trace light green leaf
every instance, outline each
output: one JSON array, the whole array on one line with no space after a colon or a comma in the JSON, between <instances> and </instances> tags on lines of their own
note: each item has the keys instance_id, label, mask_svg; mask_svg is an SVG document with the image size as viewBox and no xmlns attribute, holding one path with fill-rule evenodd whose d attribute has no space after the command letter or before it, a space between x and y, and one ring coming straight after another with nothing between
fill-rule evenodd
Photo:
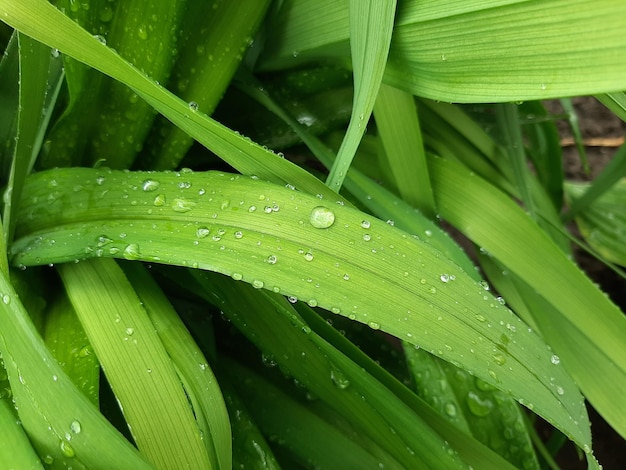
<instances>
[{"instance_id":1,"label":"light green leaf","mask_svg":"<svg viewBox=\"0 0 626 470\"><path fill-rule=\"evenodd\" d=\"M236 175L217 173L136 173L88 169L62 169L34 174L29 180L15 243L10 248L15 265L55 263L97 256L111 256L195 267L216 271L280 293L293 296L398 336L462 367L491 384L510 393L564 431L582 446L590 445L585 411L576 388L560 365L552 364L548 348L478 283L432 247L389 225L356 210L276 185ZM49 198L50 181L65 189Z\"/></svg>"},{"instance_id":2,"label":"light green leaf","mask_svg":"<svg viewBox=\"0 0 626 470\"><path fill-rule=\"evenodd\" d=\"M379 1L375 0L350 0L350 37L352 64L354 79L354 97L352 113L348 128L327 180L328 187L338 192L345 178L370 118L385 68L393 28L396 0Z\"/></svg>"},{"instance_id":3,"label":"light green leaf","mask_svg":"<svg viewBox=\"0 0 626 470\"><path fill-rule=\"evenodd\" d=\"M102 416L97 408L77 389L52 356L39 336L6 276L2 274L0 278L0 291L2 295L0 322L0 348L11 385L12 395L18 408L19 416L26 433L44 462L67 467L109 470L114 469L124 470L130 467L147 470L152 468L129 442Z\"/></svg>"},{"instance_id":4,"label":"light green leaf","mask_svg":"<svg viewBox=\"0 0 626 470\"><path fill-rule=\"evenodd\" d=\"M622 435L626 435L626 418L621 387L599 387L607 379L594 367L589 367L588 354L604 355L616 373L610 377L614 384L621 383L626 387L626 320L621 312L567 257L516 204L486 182L455 163L434 159L431 165L438 206L442 216L524 281L559 312L559 317L541 314L536 320L547 342L555 345L555 354L563 356L563 362L591 403ZM560 340L562 323L567 323L579 339L575 351L559 349L556 345Z\"/></svg>"},{"instance_id":5,"label":"light green leaf","mask_svg":"<svg viewBox=\"0 0 626 470\"><path fill-rule=\"evenodd\" d=\"M419 96L450 102L501 102L553 98L626 90L626 38L623 34L623 18L626 13L626 4L613 0L601 0L590 3L584 0L480 0L469 2L454 0L403 1L399 6L384 82ZM285 7L272 25L277 34L271 38L260 66L266 69L280 69L320 59L346 60L349 33L347 2L294 0Z\"/></svg>"},{"instance_id":6,"label":"light green leaf","mask_svg":"<svg viewBox=\"0 0 626 470\"><path fill-rule=\"evenodd\" d=\"M69 298L81 322L115 394L138 448L158 468L212 468L205 449L188 400L170 359L137 295L119 267L112 259L86 261L81 263L60 265L59 270Z\"/></svg>"},{"instance_id":7,"label":"light green leaf","mask_svg":"<svg viewBox=\"0 0 626 470\"><path fill-rule=\"evenodd\" d=\"M576 218L577 225L588 244L606 260L626 267L626 179L622 179L584 209L579 212ZM593 186L587 183L568 183L565 187L568 199L575 202L585 196Z\"/></svg>"}]
</instances>

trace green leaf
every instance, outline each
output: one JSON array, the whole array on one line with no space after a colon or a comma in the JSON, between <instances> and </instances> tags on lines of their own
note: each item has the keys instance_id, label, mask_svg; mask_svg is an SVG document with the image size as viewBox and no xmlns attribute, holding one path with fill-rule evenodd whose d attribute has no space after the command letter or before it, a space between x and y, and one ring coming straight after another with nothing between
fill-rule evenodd
<instances>
[{"instance_id":1,"label":"green leaf","mask_svg":"<svg viewBox=\"0 0 626 470\"><path fill-rule=\"evenodd\" d=\"M584 0L480 0L471 2L429 0L402 2L399 7L384 82L416 95L447 102L501 102L553 98L611 92L626 89L626 38L622 33L626 4L609 0L600 0L592 4ZM279 33L271 38L260 66L265 69L281 69L320 59L346 60L349 32L347 2L295 0L285 7L271 27Z\"/></svg>"},{"instance_id":2,"label":"green leaf","mask_svg":"<svg viewBox=\"0 0 626 470\"><path fill-rule=\"evenodd\" d=\"M141 452L158 468L211 468L210 463L190 406L171 360L156 333L153 325L135 292L119 266L112 260L88 260L82 263L59 265L59 271L68 295L98 357L129 425L134 439Z\"/></svg>"},{"instance_id":3,"label":"green leaf","mask_svg":"<svg viewBox=\"0 0 626 470\"><path fill-rule=\"evenodd\" d=\"M338 192L344 180L365 130L372 112L387 60L393 27L396 4L396 0L390 0L383 2L372 0L350 0L350 37L352 64L354 79L354 97L352 113L348 128L341 146L328 176L327 183L330 188Z\"/></svg>"},{"instance_id":4,"label":"green leaf","mask_svg":"<svg viewBox=\"0 0 626 470\"><path fill-rule=\"evenodd\" d=\"M204 356L167 298L143 266L138 263L125 263L121 266L128 277L145 308L155 329L174 365L193 407L196 420L203 435L203 440L211 461L212 468L232 469L232 451L229 418L219 385Z\"/></svg>"},{"instance_id":5,"label":"green leaf","mask_svg":"<svg viewBox=\"0 0 626 470\"><path fill-rule=\"evenodd\" d=\"M626 433L622 394L611 392L621 387L602 387L598 385L607 380L596 368L589 366L588 354L603 355L615 372L611 377L612 383L626 383L626 320L620 311L529 218L517 205L483 180L452 162L435 159L433 163L433 182L441 215L477 244L483 248L524 281L559 312L558 316L538 314L536 320L545 339L553 345L557 354L563 356L563 362L591 403L622 434ZM565 339L560 326L565 322L570 330L575 331L578 339L576 346L576 351L559 349L555 344ZM590 450L589 443L582 441L585 450Z\"/></svg>"},{"instance_id":6,"label":"green leaf","mask_svg":"<svg viewBox=\"0 0 626 470\"><path fill-rule=\"evenodd\" d=\"M0 391L2 395L0 398L0 439L3 444L0 448L0 462L7 468L18 468L27 470L43 469L44 468L36 452L29 441L27 436L19 422L15 409L9 400L6 389ZM3 367L0 370L0 376L4 375L6 381L6 374Z\"/></svg>"},{"instance_id":7,"label":"green leaf","mask_svg":"<svg viewBox=\"0 0 626 470\"><path fill-rule=\"evenodd\" d=\"M195 267L221 272L256 286L293 296L390 333L457 364L491 384L510 393L556 425L582 446L590 445L585 412L575 387L560 365L551 364L549 348L479 284L432 247L389 225L356 210L276 185L236 175L217 173L150 173L81 169L58 169L31 176L18 225L18 236L11 249L14 264L21 265L55 263L97 256L111 256ZM56 192L53 200L49 196L50 181L67 190Z\"/></svg>"},{"instance_id":8,"label":"green leaf","mask_svg":"<svg viewBox=\"0 0 626 470\"><path fill-rule=\"evenodd\" d=\"M622 179L584 209L578 213L576 220L579 230L589 245L606 260L626 267L626 214L624 210L626 206L626 180ZM567 198L575 205L577 200L586 195L593 186L587 183L569 183L565 186Z\"/></svg>"},{"instance_id":9,"label":"green leaf","mask_svg":"<svg viewBox=\"0 0 626 470\"><path fill-rule=\"evenodd\" d=\"M423 142L414 97L407 93L383 84L379 91L374 111L378 133L400 194L403 200L417 208L424 214L433 220L436 213Z\"/></svg>"},{"instance_id":10,"label":"green leaf","mask_svg":"<svg viewBox=\"0 0 626 470\"><path fill-rule=\"evenodd\" d=\"M312 193L336 197L334 192L303 169L256 144L243 136L223 126L200 112L192 110L187 103L173 95L123 59L113 50L109 48L68 18L46 1L38 0L26 0L18 2L7 0L0 0L0 12L4 21L28 35L59 50L129 86L141 97L175 124L243 174L254 175L260 178L284 184L290 184L301 190Z\"/></svg>"},{"instance_id":11,"label":"green leaf","mask_svg":"<svg viewBox=\"0 0 626 470\"><path fill-rule=\"evenodd\" d=\"M66 467L98 469L126 469L130 466L137 469L148 469L152 468L129 442L102 416L98 410L73 384L49 352L28 316L6 277L3 273L0 277L0 291L2 295L0 322L0 348L11 386L12 396L15 401L23 427L38 453L46 463Z\"/></svg>"}]
</instances>

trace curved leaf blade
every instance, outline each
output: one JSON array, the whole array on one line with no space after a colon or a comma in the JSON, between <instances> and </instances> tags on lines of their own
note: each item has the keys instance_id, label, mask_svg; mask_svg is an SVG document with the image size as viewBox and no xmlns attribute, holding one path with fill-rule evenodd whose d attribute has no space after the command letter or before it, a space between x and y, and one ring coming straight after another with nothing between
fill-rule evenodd
<instances>
[{"instance_id":1,"label":"curved leaf blade","mask_svg":"<svg viewBox=\"0 0 626 470\"><path fill-rule=\"evenodd\" d=\"M545 344L477 282L427 244L387 224L358 211L276 185L241 176L213 172L149 173L86 169L62 169L34 174L28 181L18 225L17 238L11 248L14 263L22 266L104 256L109 256L187 266L216 271L264 288L296 297L394 335L413 344L417 344L511 394L564 431L581 446L590 444L586 414L575 385L560 366L550 361L551 353ZM67 190L50 193L50 184Z\"/></svg>"}]
</instances>

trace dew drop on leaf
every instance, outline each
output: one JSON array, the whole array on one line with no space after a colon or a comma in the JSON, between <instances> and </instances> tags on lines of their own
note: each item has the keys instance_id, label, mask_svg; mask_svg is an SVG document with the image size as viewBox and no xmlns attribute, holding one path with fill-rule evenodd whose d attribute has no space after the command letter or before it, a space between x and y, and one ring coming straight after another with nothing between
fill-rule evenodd
<instances>
[{"instance_id":1,"label":"dew drop on leaf","mask_svg":"<svg viewBox=\"0 0 626 470\"><path fill-rule=\"evenodd\" d=\"M322 206L317 206L312 209L310 216L310 222L313 227L322 229L327 228L333 225L335 221L335 216L334 212L327 208Z\"/></svg>"},{"instance_id":2,"label":"dew drop on leaf","mask_svg":"<svg viewBox=\"0 0 626 470\"><path fill-rule=\"evenodd\" d=\"M142 187L143 191L150 192L155 190L159 188L160 184L160 182L152 179L147 179L142 182Z\"/></svg>"},{"instance_id":3,"label":"dew drop on leaf","mask_svg":"<svg viewBox=\"0 0 626 470\"><path fill-rule=\"evenodd\" d=\"M137 260L140 256L139 247L136 243L132 243L128 245L127 245L123 253L124 258L130 260Z\"/></svg>"},{"instance_id":4,"label":"dew drop on leaf","mask_svg":"<svg viewBox=\"0 0 626 470\"><path fill-rule=\"evenodd\" d=\"M80 423L78 420L74 420L70 425L70 429L74 434L78 434L81 432L82 428Z\"/></svg>"},{"instance_id":5,"label":"dew drop on leaf","mask_svg":"<svg viewBox=\"0 0 626 470\"><path fill-rule=\"evenodd\" d=\"M484 399L480 397L476 392L470 391L467 396L466 401L468 407L471 413L478 417L484 417L488 415L492 410L494 405L492 401L488 399Z\"/></svg>"},{"instance_id":6,"label":"dew drop on leaf","mask_svg":"<svg viewBox=\"0 0 626 470\"><path fill-rule=\"evenodd\" d=\"M330 372L330 377L333 384L339 389L344 390L349 387L350 383L349 379L338 369L332 366Z\"/></svg>"}]
</instances>

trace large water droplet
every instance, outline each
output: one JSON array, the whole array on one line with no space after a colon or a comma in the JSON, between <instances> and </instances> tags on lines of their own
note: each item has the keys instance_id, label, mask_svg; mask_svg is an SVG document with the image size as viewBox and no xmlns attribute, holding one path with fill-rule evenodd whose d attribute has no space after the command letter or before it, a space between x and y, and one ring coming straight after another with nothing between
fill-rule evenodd
<instances>
[{"instance_id":1,"label":"large water droplet","mask_svg":"<svg viewBox=\"0 0 626 470\"><path fill-rule=\"evenodd\" d=\"M492 401L488 399L484 399L480 397L476 392L470 391L467 396L466 402L471 413L478 417L482 417L486 416L490 413L494 406Z\"/></svg>"},{"instance_id":2,"label":"large water droplet","mask_svg":"<svg viewBox=\"0 0 626 470\"><path fill-rule=\"evenodd\" d=\"M557 365L560 363L560 359L559 356L556 355L552 355L550 360L552 364Z\"/></svg>"},{"instance_id":3,"label":"large water droplet","mask_svg":"<svg viewBox=\"0 0 626 470\"><path fill-rule=\"evenodd\" d=\"M153 191L159 188L160 184L160 182L152 179L147 179L142 182L142 190L148 192Z\"/></svg>"},{"instance_id":4,"label":"large water droplet","mask_svg":"<svg viewBox=\"0 0 626 470\"><path fill-rule=\"evenodd\" d=\"M342 371L333 366L332 365L330 372L330 377L333 384L339 389L344 390L349 387L350 383L349 379L344 375Z\"/></svg>"},{"instance_id":5,"label":"large water droplet","mask_svg":"<svg viewBox=\"0 0 626 470\"><path fill-rule=\"evenodd\" d=\"M66 441L65 440L60 442L60 449L63 454L64 455L69 458L73 458L75 456L75 452L71 445Z\"/></svg>"},{"instance_id":6,"label":"large water droplet","mask_svg":"<svg viewBox=\"0 0 626 470\"><path fill-rule=\"evenodd\" d=\"M198 103L194 101L190 101L188 104L189 109L195 112L198 111L199 107Z\"/></svg>"},{"instance_id":7,"label":"large water droplet","mask_svg":"<svg viewBox=\"0 0 626 470\"><path fill-rule=\"evenodd\" d=\"M82 428L80 423L78 420L74 420L70 425L70 429L74 434L78 434L81 432Z\"/></svg>"},{"instance_id":8,"label":"large water droplet","mask_svg":"<svg viewBox=\"0 0 626 470\"><path fill-rule=\"evenodd\" d=\"M327 208L322 206L318 206L313 208L310 214L310 223L313 227L322 229L327 228L333 225L335 221L335 216L334 212Z\"/></svg>"},{"instance_id":9,"label":"large water droplet","mask_svg":"<svg viewBox=\"0 0 626 470\"><path fill-rule=\"evenodd\" d=\"M136 243L132 243L128 245L127 245L123 252L123 255L125 259L131 260L135 260L139 259L140 255L139 247Z\"/></svg>"}]
</instances>

